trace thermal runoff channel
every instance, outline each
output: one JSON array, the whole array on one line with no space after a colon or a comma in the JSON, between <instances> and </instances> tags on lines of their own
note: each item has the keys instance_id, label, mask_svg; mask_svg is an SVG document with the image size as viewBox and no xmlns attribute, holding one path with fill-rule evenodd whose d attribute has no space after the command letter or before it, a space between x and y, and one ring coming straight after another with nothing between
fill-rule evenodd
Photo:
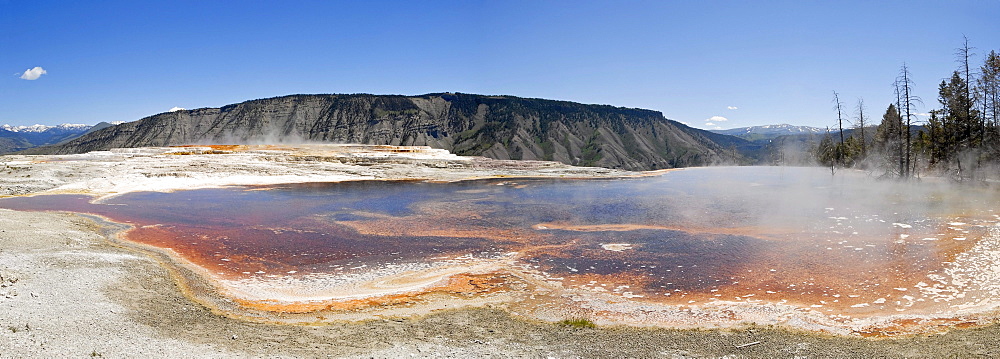
<instances>
[{"instance_id":1,"label":"thermal runoff channel","mask_svg":"<svg viewBox=\"0 0 1000 359\"><path fill-rule=\"evenodd\" d=\"M457 292L522 291L542 290L592 312L615 312L587 298L612 298L654 311L725 307L731 313L710 320L750 321L735 309L786 308L763 322L782 322L798 312L860 329L864 318L896 318L892 325L915 318L948 318L993 310L1000 290L996 202L994 192L968 185L958 188L929 181L910 183L872 180L861 173L836 174L813 168L691 168L650 177L591 180L497 179L444 183L405 181L370 181L204 189L168 193L136 192L90 204L87 197L58 195L2 199L0 206L20 210L66 210L96 214L134 226L125 235L129 241L163 249L196 267L225 294L248 306L277 311L353 309L383 297L398 305L402 297L445 288ZM656 322L655 316L630 315L643 323ZM456 288L456 276L469 281Z\"/></svg>"}]
</instances>

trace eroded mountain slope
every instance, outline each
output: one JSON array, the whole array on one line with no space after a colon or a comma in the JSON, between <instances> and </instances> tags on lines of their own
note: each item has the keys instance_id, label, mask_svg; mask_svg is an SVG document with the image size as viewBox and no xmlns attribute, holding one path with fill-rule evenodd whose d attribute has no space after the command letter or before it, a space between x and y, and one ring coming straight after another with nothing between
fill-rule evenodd
<instances>
[{"instance_id":1,"label":"eroded mountain slope","mask_svg":"<svg viewBox=\"0 0 1000 359\"><path fill-rule=\"evenodd\" d=\"M292 143L300 142L353 143L388 145L424 145L448 150L458 155L484 156L496 159L551 160L573 165L643 170L740 162L742 158L729 144L723 145L711 139L712 134L666 119L657 111L518 97L444 93L413 96L355 94L349 95L295 95L248 101L219 108L205 108L164 113L97 131L60 145L28 150L33 154L65 154L117 148L195 144Z\"/></svg>"}]
</instances>

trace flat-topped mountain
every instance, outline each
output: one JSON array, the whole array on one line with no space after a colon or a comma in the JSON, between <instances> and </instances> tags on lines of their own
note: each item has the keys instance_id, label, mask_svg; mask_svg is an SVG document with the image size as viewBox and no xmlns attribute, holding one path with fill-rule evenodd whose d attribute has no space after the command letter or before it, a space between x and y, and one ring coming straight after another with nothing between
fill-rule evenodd
<instances>
[{"instance_id":1,"label":"flat-topped mountain","mask_svg":"<svg viewBox=\"0 0 1000 359\"><path fill-rule=\"evenodd\" d=\"M691 128L666 118L658 111L509 96L489 96L454 93L439 93L416 96L356 94L294 95L248 101L219 108L206 108L168 112L98 130L62 144L32 149L23 152L38 154L69 154L117 148L195 144L236 144L309 142L399 145L424 145L448 150L458 155L483 156L498 159L549 160L576 165L643 170L737 162L745 160L735 149L743 140Z\"/></svg>"}]
</instances>

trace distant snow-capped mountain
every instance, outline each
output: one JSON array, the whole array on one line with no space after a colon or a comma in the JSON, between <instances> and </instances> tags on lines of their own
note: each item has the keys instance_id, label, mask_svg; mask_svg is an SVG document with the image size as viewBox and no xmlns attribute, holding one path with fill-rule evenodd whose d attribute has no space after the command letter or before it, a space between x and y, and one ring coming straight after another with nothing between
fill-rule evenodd
<instances>
[{"instance_id":1,"label":"distant snow-capped mountain","mask_svg":"<svg viewBox=\"0 0 1000 359\"><path fill-rule=\"evenodd\" d=\"M738 137L751 141L772 139L777 137L789 135L811 135L825 133L826 129L807 126L799 126L787 124L779 124L777 125L768 125L737 128L722 130L711 130L711 132Z\"/></svg>"},{"instance_id":2,"label":"distant snow-capped mountain","mask_svg":"<svg viewBox=\"0 0 1000 359\"><path fill-rule=\"evenodd\" d=\"M29 126L15 126L4 124L6 125L0 125L0 129L12 132L27 133L39 133L53 130L76 131L82 131L84 132L94 126L83 124L63 124L52 126L36 124Z\"/></svg>"},{"instance_id":3,"label":"distant snow-capped mountain","mask_svg":"<svg viewBox=\"0 0 1000 359\"><path fill-rule=\"evenodd\" d=\"M112 125L107 123L103 122L97 125L73 124L63 124L52 126L45 125L17 126L9 125L5 124L0 126L0 153L15 152L35 147L55 144L72 139L76 138L90 131L97 130Z\"/></svg>"}]
</instances>

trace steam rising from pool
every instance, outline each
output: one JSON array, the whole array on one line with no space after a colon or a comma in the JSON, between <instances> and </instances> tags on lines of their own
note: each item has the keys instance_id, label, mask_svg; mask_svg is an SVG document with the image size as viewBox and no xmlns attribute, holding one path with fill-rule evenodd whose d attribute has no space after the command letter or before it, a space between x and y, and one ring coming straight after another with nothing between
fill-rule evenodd
<instances>
[{"instance_id":1,"label":"steam rising from pool","mask_svg":"<svg viewBox=\"0 0 1000 359\"><path fill-rule=\"evenodd\" d=\"M725 326L743 322L782 324L841 333L888 334L920 331L933 326L986 322L1000 299L1000 213L994 212L998 197L993 191L972 186L958 188L934 182L905 183L872 181L860 173L842 172L835 176L816 168L695 168L651 177L610 180L507 179L444 183L374 181L208 189L164 193L136 192L91 205L84 197L46 196L0 200L0 208L85 211L134 225L128 240L164 249L196 267L226 295L248 307L286 312L347 311L374 305L428 301L427 292L489 297L501 294L511 311L548 320L581 313L601 322L677 326Z\"/></svg>"}]
</instances>

